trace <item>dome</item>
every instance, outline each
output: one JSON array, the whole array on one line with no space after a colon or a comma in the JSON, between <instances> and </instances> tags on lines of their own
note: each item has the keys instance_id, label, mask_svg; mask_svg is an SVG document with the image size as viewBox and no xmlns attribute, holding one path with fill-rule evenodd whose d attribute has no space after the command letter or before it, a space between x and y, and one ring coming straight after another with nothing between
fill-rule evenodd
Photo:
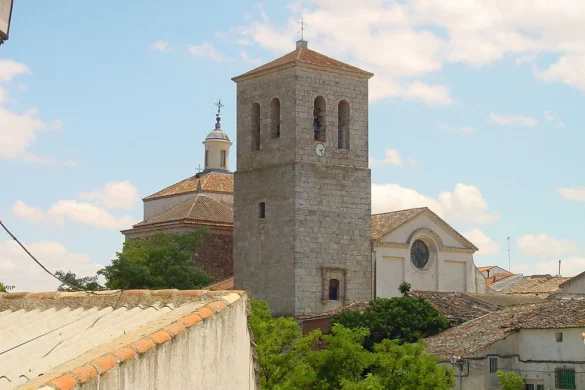
<instances>
[{"instance_id":1,"label":"dome","mask_svg":"<svg viewBox=\"0 0 585 390\"><path fill-rule=\"evenodd\" d=\"M205 140L222 140L230 142L228 135L220 128L216 125L216 128L208 134ZM219 123L216 124L218 125Z\"/></svg>"}]
</instances>

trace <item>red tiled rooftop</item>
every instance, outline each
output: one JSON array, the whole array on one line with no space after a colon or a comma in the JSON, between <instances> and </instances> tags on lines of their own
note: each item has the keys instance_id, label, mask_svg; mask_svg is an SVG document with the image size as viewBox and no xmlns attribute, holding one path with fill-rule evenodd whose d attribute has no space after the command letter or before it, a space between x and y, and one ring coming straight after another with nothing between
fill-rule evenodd
<instances>
[{"instance_id":1,"label":"red tiled rooftop","mask_svg":"<svg viewBox=\"0 0 585 390\"><path fill-rule=\"evenodd\" d=\"M207 173L190 177L168 187L144 198L143 200L145 201L183 194L196 193L200 183L203 192L218 193L233 194L234 177L232 173L209 172Z\"/></svg>"}]
</instances>

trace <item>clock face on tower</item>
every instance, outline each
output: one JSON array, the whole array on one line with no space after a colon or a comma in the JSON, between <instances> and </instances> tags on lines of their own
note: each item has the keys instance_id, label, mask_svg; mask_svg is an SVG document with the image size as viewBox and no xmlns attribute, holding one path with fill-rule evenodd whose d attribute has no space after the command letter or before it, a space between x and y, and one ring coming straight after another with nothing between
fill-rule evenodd
<instances>
[{"instance_id":1,"label":"clock face on tower","mask_svg":"<svg viewBox=\"0 0 585 390\"><path fill-rule=\"evenodd\" d=\"M326 150L325 145L321 143L317 143L315 146L315 154L320 157L323 157L325 154Z\"/></svg>"}]
</instances>

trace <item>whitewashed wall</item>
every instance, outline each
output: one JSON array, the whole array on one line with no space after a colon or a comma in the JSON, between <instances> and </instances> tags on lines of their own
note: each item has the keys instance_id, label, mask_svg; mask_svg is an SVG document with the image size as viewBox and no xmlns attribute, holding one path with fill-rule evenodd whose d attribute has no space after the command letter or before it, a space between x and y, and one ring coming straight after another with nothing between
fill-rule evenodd
<instances>
[{"instance_id":1,"label":"whitewashed wall","mask_svg":"<svg viewBox=\"0 0 585 390\"><path fill-rule=\"evenodd\" d=\"M425 215L421 215L400 228L382 240L380 244L374 243L374 259L376 268L376 296L386 298L399 296L398 287L402 281L409 282L414 290L475 292L483 293L487 291L485 280L473 262L473 254L441 250L439 241L434 235L423 232L414 237L411 242L418 238L425 240L432 252L426 268L422 270L415 267L410 260L410 249L391 247L392 244L408 244L413 233L425 229L432 231L438 236L444 247L459 248L465 248L449 232Z\"/></svg>"}]
</instances>

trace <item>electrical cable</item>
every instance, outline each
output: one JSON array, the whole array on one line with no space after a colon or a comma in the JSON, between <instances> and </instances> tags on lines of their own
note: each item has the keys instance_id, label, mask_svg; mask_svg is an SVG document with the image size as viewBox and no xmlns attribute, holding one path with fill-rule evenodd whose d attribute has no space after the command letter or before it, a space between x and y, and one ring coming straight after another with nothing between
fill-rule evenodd
<instances>
[{"instance_id":1,"label":"electrical cable","mask_svg":"<svg viewBox=\"0 0 585 390\"><path fill-rule=\"evenodd\" d=\"M47 273L57 280L62 284L70 287L75 291L83 291L88 292L94 295L114 295L122 292L125 290L119 290L114 292L108 293L96 293L95 291L87 290L79 286L77 286L69 282L64 281L51 272L39 261L35 257L12 233L0 219L0 225L8 234L34 261L38 265Z\"/></svg>"}]
</instances>

